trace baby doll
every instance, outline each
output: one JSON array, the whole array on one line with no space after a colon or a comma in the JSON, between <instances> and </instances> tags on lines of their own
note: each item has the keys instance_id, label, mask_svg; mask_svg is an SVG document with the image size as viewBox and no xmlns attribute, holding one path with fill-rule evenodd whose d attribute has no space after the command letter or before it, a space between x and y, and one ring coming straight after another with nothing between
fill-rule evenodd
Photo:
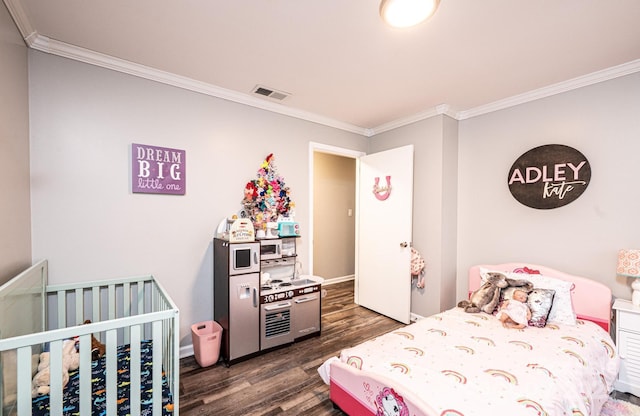
<instances>
[{"instance_id":1,"label":"baby doll","mask_svg":"<svg viewBox=\"0 0 640 416\"><path fill-rule=\"evenodd\" d=\"M528 322L531 318L531 312L526 303L527 297L527 293L521 290L514 290L511 300L506 300L501 306L496 316L502 323L505 328L511 328L520 329L525 328L528 324Z\"/></svg>"}]
</instances>

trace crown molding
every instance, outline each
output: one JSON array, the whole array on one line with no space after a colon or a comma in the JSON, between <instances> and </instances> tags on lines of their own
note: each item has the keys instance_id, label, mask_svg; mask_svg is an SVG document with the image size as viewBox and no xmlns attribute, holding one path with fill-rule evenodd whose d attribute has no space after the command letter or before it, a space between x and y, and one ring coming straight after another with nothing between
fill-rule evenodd
<instances>
[{"instance_id":1,"label":"crown molding","mask_svg":"<svg viewBox=\"0 0 640 416\"><path fill-rule=\"evenodd\" d=\"M640 59L632 61L592 73L521 94L470 109L458 112L455 118L458 120L463 120L485 114L504 109L573 90L638 72L640 71Z\"/></svg>"},{"instance_id":2,"label":"crown molding","mask_svg":"<svg viewBox=\"0 0 640 416\"><path fill-rule=\"evenodd\" d=\"M52 39L34 32L29 38L28 44L32 49L86 63L169 85L245 105L284 115L362 135L367 136L367 129L305 111L291 108L278 103L268 101L255 97L188 78L107 55Z\"/></svg>"},{"instance_id":3,"label":"crown molding","mask_svg":"<svg viewBox=\"0 0 640 416\"><path fill-rule=\"evenodd\" d=\"M443 114L460 121L533 101L551 96L635 73L640 71L640 59L565 81L487 104L466 110L456 111L447 104L441 104L434 109L430 109L410 116L389 122L368 130L368 137L401 127L438 115Z\"/></svg>"},{"instance_id":4,"label":"crown molding","mask_svg":"<svg viewBox=\"0 0 640 416\"><path fill-rule=\"evenodd\" d=\"M27 45L30 46L29 42L29 38L31 38L35 32L35 30L32 25L28 17L22 6L22 3L18 0L3 0L10 14Z\"/></svg>"},{"instance_id":5,"label":"crown molding","mask_svg":"<svg viewBox=\"0 0 640 416\"><path fill-rule=\"evenodd\" d=\"M398 128L423 120L439 115L446 115L455 119L457 116L457 112L453 110L451 106L447 104L441 104L432 109L429 109L413 115L404 118L398 119L392 121L378 126L369 130L370 135L368 137Z\"/></svg>"},{"instance_id":6,"label":"crown molding","mask_svg":"<svg viewBox=\"0 0 640 416\"><path fill-rule=\"evenodd\" d=\"M439 115L446 115L459 121L515 106L634 73L640 72L640 59L552 85L467 110L457 111L447 104L442 104L430 109L371 128L364 128L309 112L296 109L248 95L145 66L51 39L34 31L29 34L25 41L33 49L158 82L280 114L369 137Z\"/></svg>"}]
</instances>

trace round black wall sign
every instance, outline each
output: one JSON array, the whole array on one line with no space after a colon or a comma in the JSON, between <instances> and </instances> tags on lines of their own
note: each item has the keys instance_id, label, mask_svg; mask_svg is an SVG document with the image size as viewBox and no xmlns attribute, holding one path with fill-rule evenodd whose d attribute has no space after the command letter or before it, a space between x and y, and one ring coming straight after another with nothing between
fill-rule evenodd
<instances>
[{"instance_id":1,"label":"round black wall sign","mask_svg":"<svg viewBox=\"0 0 640 416\"><path fill-rule=\"evenodd\" d=\"M550 144L534 148L521 155L513 164L509 172L508 179L509 190L516 200L529 207L539 209L551 209L564 206L574 201L586 190L591 178L591 167L585 156L577 150L568 146L556 144Z\"/></svg>"}]
</instances>

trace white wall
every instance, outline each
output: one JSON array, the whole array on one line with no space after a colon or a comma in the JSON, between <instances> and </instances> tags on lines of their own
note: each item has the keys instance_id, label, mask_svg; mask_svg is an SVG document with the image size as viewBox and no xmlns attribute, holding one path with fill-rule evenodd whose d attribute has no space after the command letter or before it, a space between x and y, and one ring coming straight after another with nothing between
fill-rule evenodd
<instances>
[{"instance_id":1,"label":"white wall","mask_svg":"<svg viewBox=\"0 0 640 416\"><path fill-rule=\"evenodd\" d=\"M4 3L0 3L0 178L0 259L0 285L31 264L31 240L29 174L29 132L27 48Z\"/></svg>"},{"instance_id":2,"label":"white wall","mask_svg":"<svg viewBox=\"0 0 640 416\"><path fill-rule=\"evenodd\" d=\"M614 295L629 299L631 293L626 280L615 275L617 249L640 247L640 191L640 73L631 75L459 122L459 133L458 278L458 298L463 299L466 291L466 272L472 264L523 261L542 264L574 274L584 275L603 282L612 288ZM553 143L568 145L582 152L590 162L592 174L588 188L577 200L563 207L550 210L537 210L522 205L512 197L507 186L508 172L512 164L521 154L534 147Z\"/></svg>"},{"instance_id":3,"label":"white wall","mask_svg":"<svg viewBox=\"0 0 640 416\"><path fill-rule=\"evenodd\" d=\"M310 141L362 151L366 150L367 139L358 135L184 90L35 51L29 51L31 129L33 260L49 258L50 280L54 283L89 280L152 273L169 292L181 311L181 345L191 345L190 324L212 318L212 239L219 220L239 211L245 184L252 179L266 156L273 151L277 168L291 189L302 231L299 248L304 273L309 244L304 230L308 228L308 145ZM130 190L130 143L138 143L186 150L186 196L132 194Z\"/></svg>"}]
</instances>

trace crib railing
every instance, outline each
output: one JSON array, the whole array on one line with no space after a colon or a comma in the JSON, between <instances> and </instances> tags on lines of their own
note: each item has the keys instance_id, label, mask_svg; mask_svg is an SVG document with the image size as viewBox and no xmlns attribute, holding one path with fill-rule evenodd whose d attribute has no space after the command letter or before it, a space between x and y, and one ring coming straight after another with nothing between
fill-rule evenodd
<instances>
[{"instance_id":1,"label":"crib railing","mask_svg":"<svg viewBox=\"0 0 640 416\"><path fill-rule=\"evenodd\" d=\"M76 284L49 285L46 290L49 313L48 328L55 329L83 324L87 318L93 322L108 321L155 312L172 311L176 313L175 319L162 319L162 332L165 336L162 345L163 366L172 377L179 371L179 341L173 331L179 331L179 322L178 309L158 281L151 276L140 276L91 282L91 286L87 287ZM131 343L130 333L125 325L117 328L117 346ZM142 339L150 339L152 332L151 321L142 326ZM105 333L99 330L93 335L101 341L105 341Z\"/></svg>"},{"instance_id":2,"label":"crib railing","mask_svg":"<svg viewBox=\"0 0 640 416\"><path fill-rule=\"evenodd\" d=\"M64 340L79 337L80 414L91 414L91 339L92 335L106 345L106 400L107 414L117 414L117 346L130 343L131 364L130 373L131 378L130 391L131 414L140 414L140 382L141 374L140 361L142 340L151 340L153 347L153 415L162 415L162 374L164 369L169 387L173 395L174 414L178 414L179 380L179 341L175 331L179 331L179 311L164 290L152 276L143 276L78 284L53 285L46 288L47 331L0 340L0 352L15 349L17 362L17 415L31 415L31 371L21 371L21 369L31 369L32 355L38 352L42 345L49 345L51 380L50 403L51 414L61 414L63 405L62 358L62 348ZM91 323L84 325L85 319L91 319Z\"/></svg>"}]
</instances>

